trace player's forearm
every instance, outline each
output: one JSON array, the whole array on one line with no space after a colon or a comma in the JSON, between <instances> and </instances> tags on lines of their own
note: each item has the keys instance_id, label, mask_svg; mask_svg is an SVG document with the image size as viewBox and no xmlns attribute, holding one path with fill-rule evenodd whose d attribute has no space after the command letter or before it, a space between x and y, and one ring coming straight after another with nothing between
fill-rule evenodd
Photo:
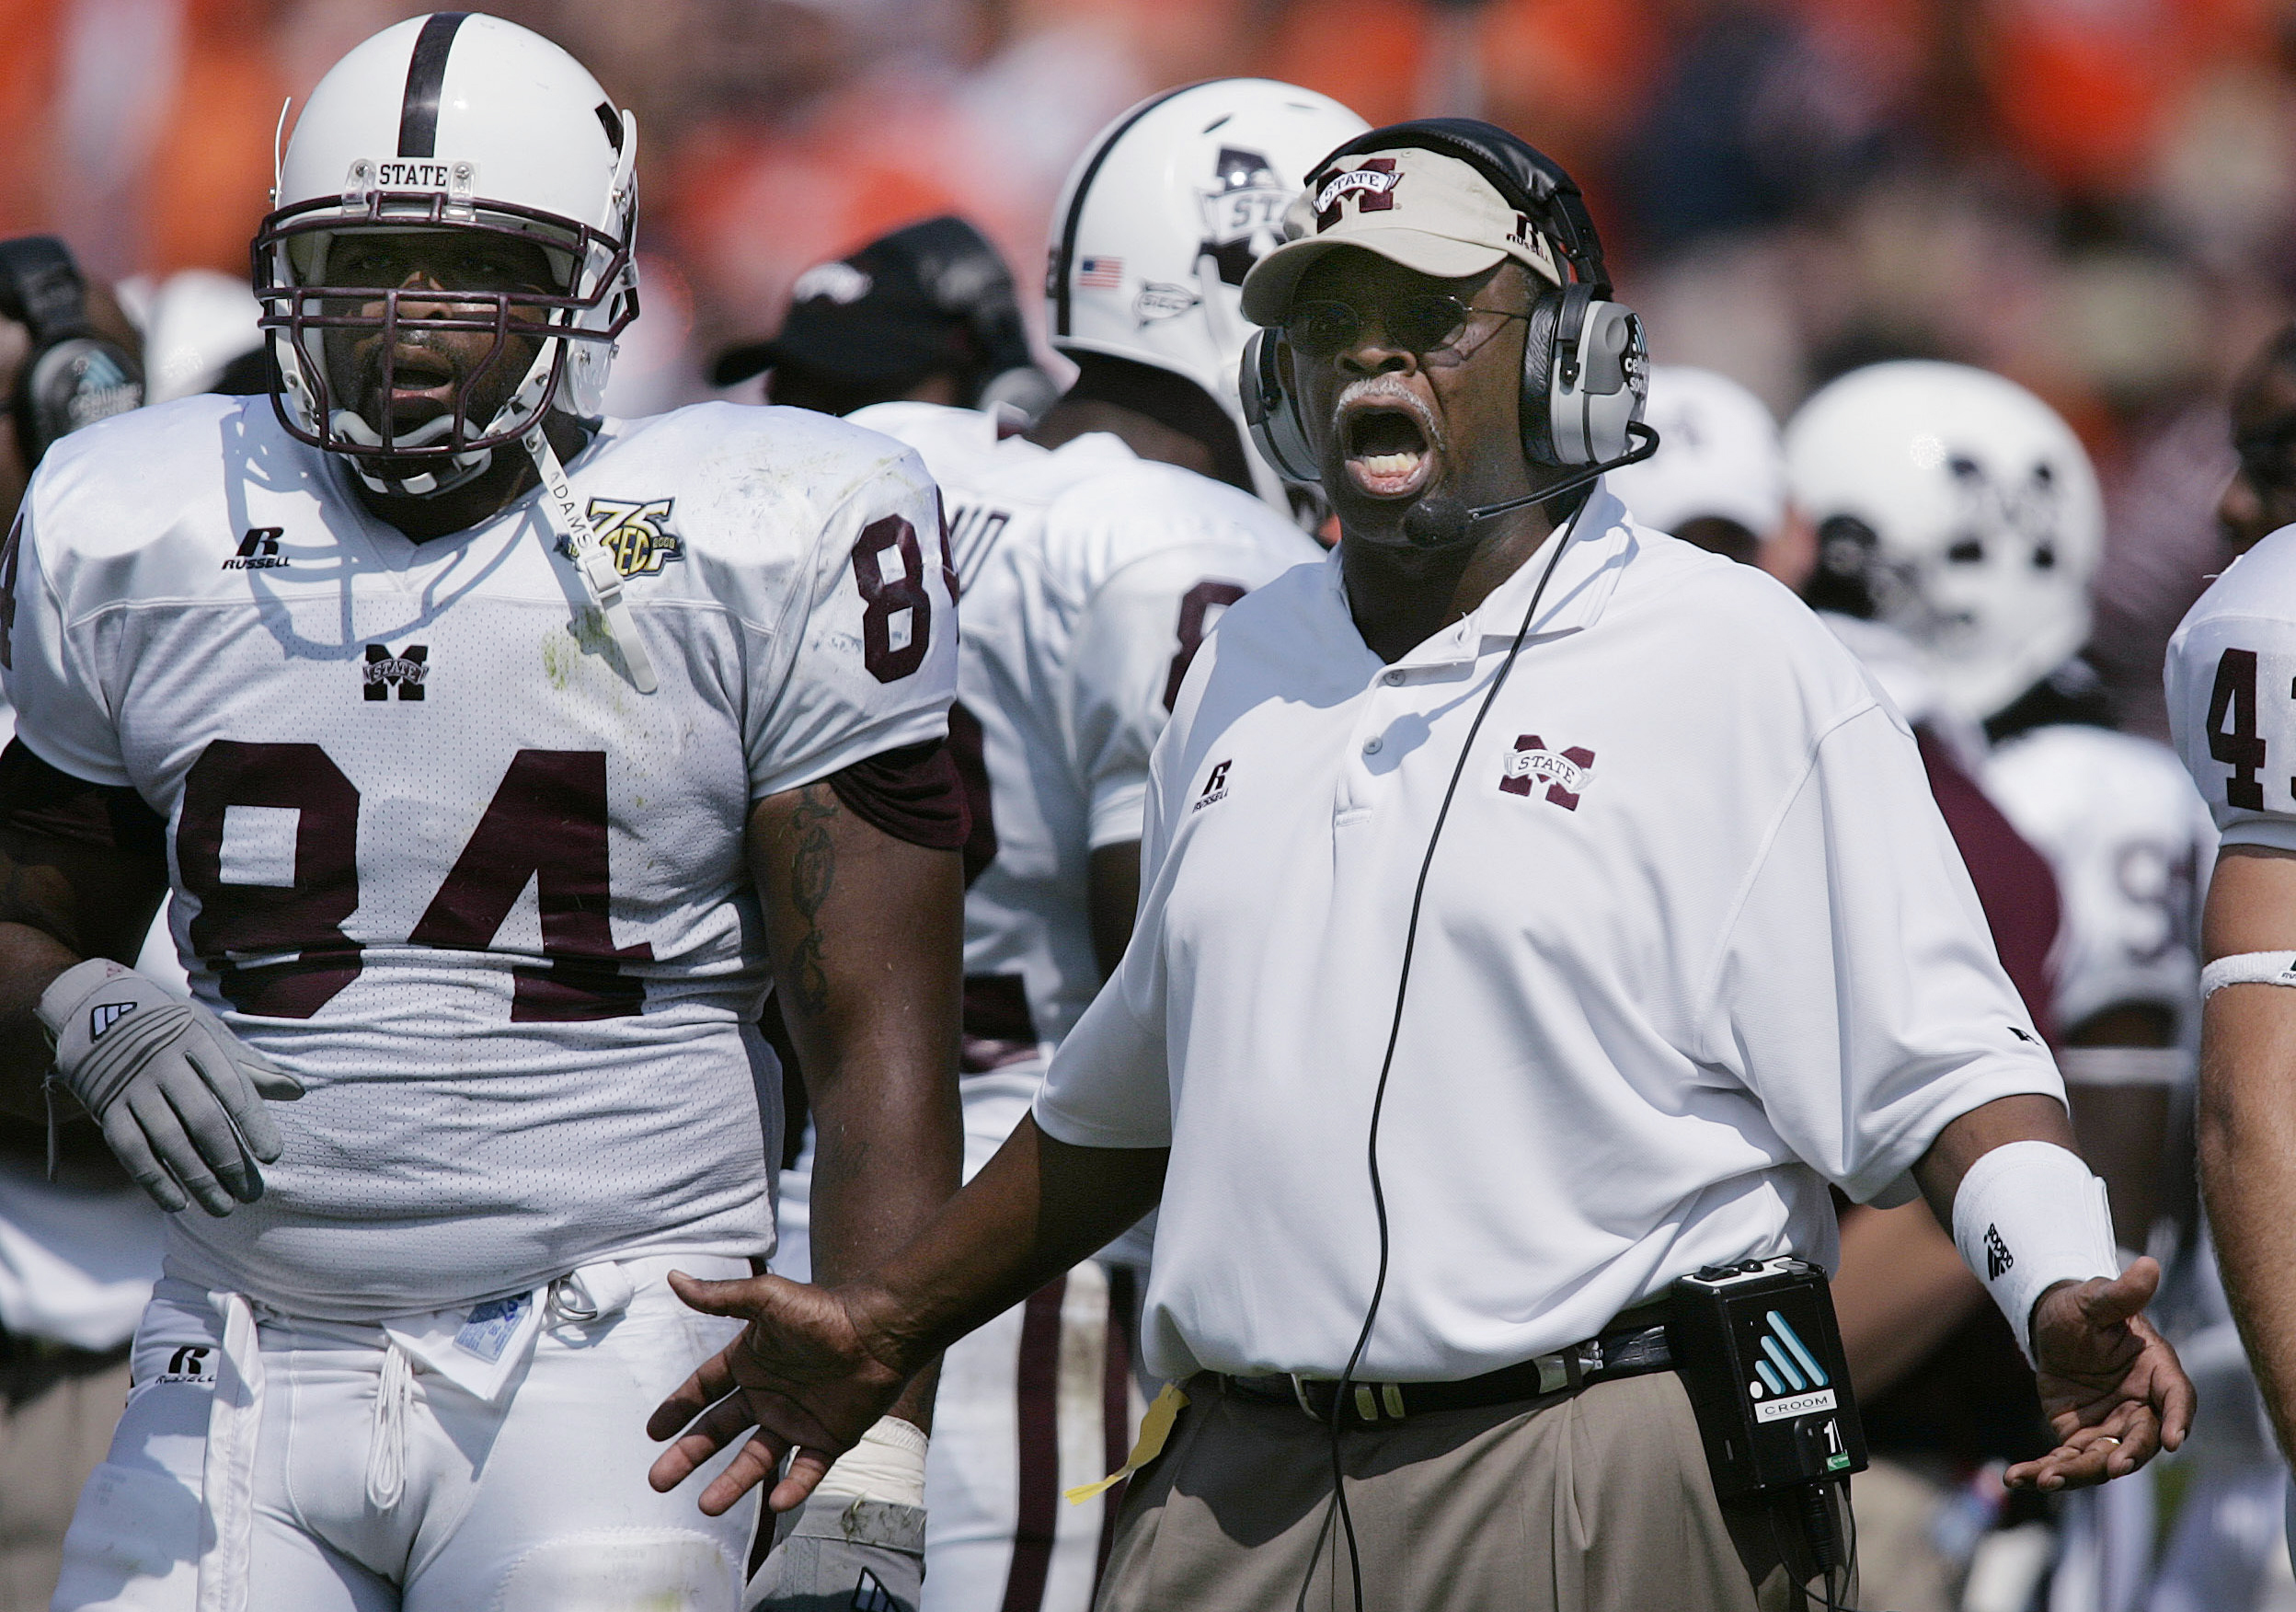
<instances>
[{"instance_id":1,"label":"player's forearm","mask_svg":"<svg viewBox=\"0 0 2296 1612\"><path fill-rule=\"evenodd\" d=\"M1161 1193L1169 1150L1080 1147L1049 1137L1026 1115L995 1156L904 1249L857 1284L859 1301L897 1351L899 1369L909 1370L937 1356L949 1344L1032 1295L1118 1237L1154 1206Z\"/></svg>"},{"instance_id":2,"label":"player's forearm","mask_svg":"<svg viewBox=\"0 0 2296 1612\"><path fill-rule=\"evenodd\" d=\"M961 1132L947 1103L919 1082L847 1075L818 1091L809 1087L816 1134L809 1227L813 1281L826 1286L851 1278L890 1257L923 1230L959 1184L961 1164ZM892 1412L928 1429L937 1375L924 1360Z\"/></svg>"},{"instance_id":3,"label":"player's forearm","mask_svg":"<svg viewBox=\"0 0 2296 1612\"><path fill-rule=\"evenodd\" d=\"M766 903L784 1020L803 1064L817 1136L809 1230L816 1283L832 1284L882 1263L923 1229L959 1183L962 1138L956 1066L961 1004L962 884L959 857L893 838L844 809L830 784L811 785L760 803L752 827L752 859ZM933 1381L929 1370L905 1394L894 1411L921 1425L929 1424Z\"/></svg>"},{"instance_id":4,"label":"player's forearm","mask_svg":"<svg viewBox=\"0 0 2296 1612\"><path fill-rule=\"evenodd\" d=\"M2223 1281L2268 1409L2285 1447L2296 1447L2296 1097L2290 1097L2290 1075L2296 1070L2296 992L2267 985L2241 985L2216 993L2206 1006L2198 1113L2201 1184Z\"/></svg>"},{"instance_id":5,"label":"player's forearm","mask_svg":"<svg viewBox=\"0 0 2296 1612\"><path fill-rule=\"evenodd\" d=\"M33 1013L42 993L56 977L81 961L78 955L47 931L17 922L0 921L0 1110L31 1118L45 1116L40 1087L52 1063L52 1049Z\"/></svg>"}]
</instances>

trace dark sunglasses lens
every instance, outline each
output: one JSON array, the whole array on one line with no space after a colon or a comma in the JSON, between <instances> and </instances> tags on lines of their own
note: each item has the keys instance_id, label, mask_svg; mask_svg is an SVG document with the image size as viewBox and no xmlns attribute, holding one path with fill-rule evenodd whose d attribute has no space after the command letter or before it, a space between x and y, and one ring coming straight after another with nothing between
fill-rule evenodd
<instances>
[{"instance_id":1,"label":"dark sunglasses lens","mask_svg":"<svg viewBox=\"0 0 2296 1612\"><path fill-rule=\"evenodd\" d=\"M1332 300L1295 304L1284 324L1285 338L1295 350L1311 358L1329 358L1353 342L1361 324L1356 310L1346 304Z\"/></svg>"},{"instance_id":2,"label":"dark sunglasses lens","mask_svg":"<svg viewBox=\"0 0 2296 1612\"><path fill-rule=\"evenodd\" d=\"M1464 334L1471 311L1455 297L1438 294L1425 294L1406 298L1387 311L1386 327L1396 344L1415 353L1425 353L1448 347Z\"/></svg>"}]
</instances>

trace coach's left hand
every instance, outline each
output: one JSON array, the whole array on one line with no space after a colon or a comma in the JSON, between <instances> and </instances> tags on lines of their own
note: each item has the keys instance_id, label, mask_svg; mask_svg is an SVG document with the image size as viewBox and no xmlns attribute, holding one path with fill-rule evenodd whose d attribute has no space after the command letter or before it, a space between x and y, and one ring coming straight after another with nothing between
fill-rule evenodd
<instances>
[{"instance_id":1,"label":"coach's left hand","mask_svg":"<svg viewBox=\"0 0 2296 1612\"><path fill-rule=\"evenodd\" d=\"M2195 1390L2171 1346L2141 1314L2162 1279L2157 1261L2141 1257L2118 1278L2062 1284L2047 1291L2034 1307L2031 1333L2041 1401L2061 1445L2040 1459L2011 1467L2004 1477L2008 1485L2049 1491L2093 1486L2133 1472L2162 1449L2179 1448L2189 1429L2195 1405Z\"/></svg>"}]
</instances>

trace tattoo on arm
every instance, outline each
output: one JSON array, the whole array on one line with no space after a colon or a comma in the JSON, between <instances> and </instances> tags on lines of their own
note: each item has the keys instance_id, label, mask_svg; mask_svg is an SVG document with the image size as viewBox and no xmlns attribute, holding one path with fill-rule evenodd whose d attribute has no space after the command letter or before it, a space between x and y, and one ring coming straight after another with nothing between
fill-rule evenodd
<instances>
[{"instance_id":1,"label":"tattoo on arm","mask_svg":"<svg viewBox=\"0 0 2296 1612\"><path fill-rule=\"evenodd\" d=\"M828 1008L829 984L822 962L823 938L818 917L833 886L836 855L828 825L842 810L829 784L808 785L801 791L791 819L795 838L789 867L789 899L804 927L790 956L791 983L799 1007L809 1015L820 1015Z\"/></svg>"}]
</instances>

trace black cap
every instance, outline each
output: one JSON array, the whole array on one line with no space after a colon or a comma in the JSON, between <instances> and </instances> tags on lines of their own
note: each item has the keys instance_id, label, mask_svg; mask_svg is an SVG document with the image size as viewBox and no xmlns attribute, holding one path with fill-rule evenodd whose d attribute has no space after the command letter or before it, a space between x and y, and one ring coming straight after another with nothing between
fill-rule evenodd
<instances>
[{"instance_id":1,"label":"black cap","mask_svg":"<svg viewBox=\"0 0 2296 1612\"><path fill-rule=\"evenodd\" d=\"M905 382L944 368L963 372L1013 362L997 348L1003 332L984 328L983 308L999 301L1011 306L1013 335L1023 342L1017 362L1027 361L1010 275L993 247L971 224L944 215L890 233L844 258L809 269L795 283L791 307L776 337L729 348L718 357L711 374L715 385L727 387L786 363L862 385Z\"/></svg>"}]
</instances>

